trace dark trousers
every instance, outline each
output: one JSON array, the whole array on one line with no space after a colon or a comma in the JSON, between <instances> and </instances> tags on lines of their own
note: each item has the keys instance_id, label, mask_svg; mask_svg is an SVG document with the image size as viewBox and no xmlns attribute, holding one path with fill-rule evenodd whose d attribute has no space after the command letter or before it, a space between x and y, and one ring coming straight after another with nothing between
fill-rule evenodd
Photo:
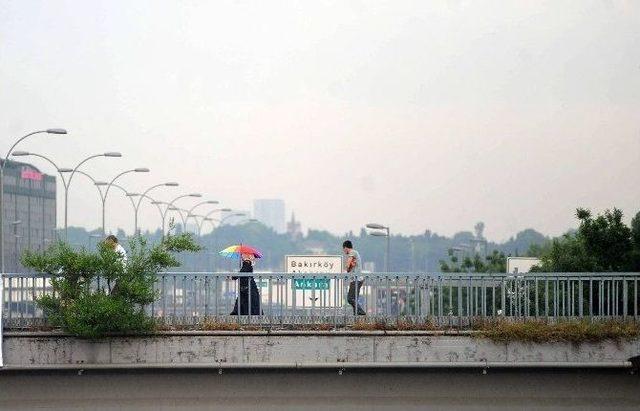
<instances>
[{"instance_id":1,"label":"dark trousers","mask_svg":"<svg viewBox=\"0 0 640 411\"><path fill-rule=\"evenodd\" d=\"M351 281L349 285L348 293L347 298L348 303L353 307L354 315L355 315L357 310L357 315L366 315L366 313L358 303L358 296L363 283L363 281L358 281L357 288L356 287L356 281Z\"/></svg>"}]
</instances>

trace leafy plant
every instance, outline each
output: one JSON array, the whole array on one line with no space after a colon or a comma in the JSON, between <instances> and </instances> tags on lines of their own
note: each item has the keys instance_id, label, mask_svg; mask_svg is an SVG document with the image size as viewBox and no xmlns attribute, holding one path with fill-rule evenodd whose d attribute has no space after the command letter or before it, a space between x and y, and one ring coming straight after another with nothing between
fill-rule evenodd
<instances>
[{"instance_id":1,"label":"leafy plant","mask_svg":"<svg viewBox=\"0 0 640 411\"><path fill-rule=\"evenodd\" d=\"M515 341L533 343L546 343L567 342L578 344L587 342L594 343L608 340L615 341L634 339L640 337L640 325L632 321L611 320L599 322L591 322L587 320L574 320L551 323L540 320L532 320L519 322L500 320L490 321L486 320L477 322L474 328L480 336L499 343L506 343Z\"/></svg>"},{"instance_id":2,"label":"leafy plant","mask_svg":"<svg viewBox=\"0 0 640 411\"><path fill-rule=\"evenodd\" d=\"M484 259L478 254L471 256L465 256L461 261L455 254L454 249L448 249L449 261L440 260L440 268L442 272L450 272L457 273L462 272L485 273L502 273L506 271L506 263L507 257L501 252L497 250L493 250L492 253L484 257Z\"/></svg>"},{"instance_id":3,"label":"leafy plant","mask_svg":"<svg viewBox=\"0 0 640 411\"><path fill-rule=\"evenodd\" d=\"M532 254L540 257L542 262L539 267L535 267L532 271L551 272L617 272L636 271L640 270L640 212L636 215L629 227L624 224L622 212L618 209L606 210L603 214L593 217L589 210L579 208L576 212L576 217L581 222L577 230L554 240L545 246L532 249Z\"/></svg>"},{"instance_id":4,"label":"leafy plant","mask_svg":"<svg viewBox=\"0 0 640 411\"><path fill-rule=\"evenodd\" d=\"M23 265L36 271L50 275L54 294L43 296L36 301L47 315L51 324L77 336L89 338L98 338L110 333L136 333L151 330L154 324L144 311L144 306L154 301L158 297L154 287L157 273L168 268L180 265L174 254L185 251L195 252L200 250L200 246L196 244L190 234L184 233L177 235L169 235L160 243L149 245L145 238L137 236L130 240L130 253L126 261L111 247L105 243L99 244L95 253L85 249L75 250L64 242L56 243L43 252L26 251L22 257Z\"/></svg>"}]
</instances>

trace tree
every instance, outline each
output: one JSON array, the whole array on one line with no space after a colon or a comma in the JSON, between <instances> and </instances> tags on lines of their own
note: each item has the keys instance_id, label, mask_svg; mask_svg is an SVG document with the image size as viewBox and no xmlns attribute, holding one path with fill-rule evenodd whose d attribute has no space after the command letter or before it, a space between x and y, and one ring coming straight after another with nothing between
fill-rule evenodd
<instances>
[{"instance_id":1,"label":"tree","mask_svg":"<svg viewBox=\"0 0 640 411\"><path fill-rule=\"evenodd\" d=\"M484 259L477 253L471 257L466 255L460 262L453 249L449 249L449 262L441 260L440 263L440 268L442 272L461 272L484 273L502 273L506 272L506 256L501 252L497 250L493 250L491 254L487 255Z\"/></svg>"},{"instance_id":2,"label":"tree","mask_svg":"<svg viewBox=\"0 0 640 411\"><path fill-rule=\"evenodd\" d=\"M101 337L108 333L121 332L141 332L153 328L153 321L144 313L144 306L154 301L158 297L154 287L157 273L167 268L180 265L173 253L185 251L197 251L201 248L195 243L189 234L169 235L165 240L152 246L142 237L135 237L130 242L131 251L128 260L124 262L119 254L105 243L99 244L96 251L92 252L85 249L75 250L68 244L60 242L41 252L27 251L22 258L23 265L39 272L50 274L54 294L40 297L37 302L47 315L51 325L61 327L68 332L81 337L92 338Z\"/></svg>"},{"instance_id":3,"label":"tree","mask_svg":"<svg viewBox=\"0 0 640 411\"><path fill-rule=\"evenodd\" d=\"M594 218L589 210L579 208L575 213L580 222L578 230L573 233L566 234L560 238L554 240L549 244L532 251L538 254L543 263L535 271L560 272L617 272L638 270L636 255L635 237L636 229L627 227L623 221L623 213L618 209L608 210ZM640 225L640 222L634 224Z\"/></svg>"},{"instance_id":4,"label":"tree","mask_svg":"<svg viewBox=\"0 0 640 411\"><path fill-rule=\"evenodd\" d=\"M640 212L638 212L632 220L630 227L631 231L632 249L630 257L630 267L631 271L638 272L640 271Z\"/></svg>"}]
</instances>

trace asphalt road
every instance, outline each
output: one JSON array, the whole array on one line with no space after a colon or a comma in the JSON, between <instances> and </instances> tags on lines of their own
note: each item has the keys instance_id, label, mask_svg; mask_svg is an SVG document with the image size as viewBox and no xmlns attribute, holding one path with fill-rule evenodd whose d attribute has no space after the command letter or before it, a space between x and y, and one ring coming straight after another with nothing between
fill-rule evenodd
<instances>
[{"instance_id":1,"label":"asphalt road","mask_svg":"<svg viewBox=\"0 0 640 411\"><path fill-rule=\"evenodd\" d=\"M74 372L41 373L37 372L0 372L0 410L302 410L421 410L425 409L452 410L512 410L516 409L609 410L640 410L640 376L624 371L593 370L545 371L527 370L492 371L485 375L479 370L385 371L366 370L348 371L341 375L334 371L226 371L221 376L216 372L165 371L87 372L81 375Z\"/></svg>"}]
</instances>

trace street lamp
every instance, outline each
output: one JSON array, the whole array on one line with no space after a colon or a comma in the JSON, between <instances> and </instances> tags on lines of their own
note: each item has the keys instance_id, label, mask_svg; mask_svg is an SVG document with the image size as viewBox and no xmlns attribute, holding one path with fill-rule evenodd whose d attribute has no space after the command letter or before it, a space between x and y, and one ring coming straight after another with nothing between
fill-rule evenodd
<instances>
[{"instance_id":1,"label":"street lamp","mask_svg":"<svg viewBox=\"0 0 640 411\"><path fill-rule=\"evenodd\" d=\"M138 202L135 206L134 230L135 235L139 234L138 231L138 212L143 199L144 198L148 198L147 195L150 191L156 188L165 186L166 187L176 187L180 185L176 182L168 182L164 183L158 184L152 186L147 189L141 194L137 194L136 196L139 196ZM130 195L133 196L133 194Z\"/></svg>"},{"instance_id":2,"label":"street lamp","mask_svg":"<svg viewBox=\"0 0 640 411\"><path fill-rule=\"evenodd\" d=\"M9 157L16 146L21 142L30 136L41 133L56 134L67 134L67 130L60 128L50 128L50 129L35 131L27 134L17 140L10 148L4 158L2 158L2 164L0 164L0 265L1 273L5 273L4 235L4 223L3 219L4 215L4 169Z\"/></svg>"},{"instance_id":3,"label":"street lamp","mask_svg":"<svg viewBox=\"0 0 640 411\"><path fill-rule=\"evenodd\" d=\"M198 193L191 193L187 194L181 195L175 198L171 201L167 203L166 202L167 206L164 213L162 223L162 235L164 239L165 231L165 222L167 213L177 200L188 197L192 197L197 198L202 197L202 194Z\"/></svg>"},{"instance_id":4,"label":"street lamp","mask_svg":"<svg viewBox=\"0 0 640 411\"><path fill-rule=\"evenodd\" d=\"M184 231L186 232L187 231L186 226L186 224L188 220L192 215L193 210L199 206L207 204L219 204L219 201L215 200L207 200L198 203L193 206L187 211L187 215L186 216L183 220ZM196 223L197 225L197 221L196 219Z\"/></svg>"},{"instance_id":5,"label":"street lamp","mask_svg":"<svg viewBox=\"0 0 640 411\"><path fill-rule=\"evenodd\" d=\"M65 191L65 210L64 214L65 230L65 242L68 238L68 195L70 186L72 179L76 172L79 172L79 168L85 163L90 160L99 157L122 157L122 154L118 152L104 152L106 153L92 155L86 158L79 163L72 169L60 169L60 172L70 172L70 175L67 181L67 188Z\"/></svg>"},{"instance_id":6,"label":"street lamp","mask_svg":"<svg viewBox=\"0 0 640 411\"><path fill-rule=\"evenodd\" d=\"M139 195L140 194L131 193L123 187L117 184L113 183L112 182L111 186L118 189L123 192L123 193L129 200L135 213L136 206L135 202L136 201L132 198ZM104 186L108 184L109 183L103 182L96 182L95 185L99 187L100 186Z\"/></svg>"},{"instance_id":7,"label":"street lamp","mask_svg":"<svg viewBox=\"0 0 640 411\"><path fill-rule=\"evenodd\" d=\"M68 186L63 173L69 169L59 168L55 162L49 158L43 155L32 153L25 151L14 151L11 155L16 157L27 156L31 156L41 158L45 160L51 164L55 168L56 172L60 175L65 193L65 200L66 198L66 193ZM45 245L44 242L44 237L45 233L44 226L44 218L43 220L43 250Z\"/></svg>"},{"instance_id":8,"label":"street lamp","mask_svg":"<svg viewBox=\"0 0 640 411\"><path fill-rule=\"evenodd\" d=\"M227 219L234 217L242 217L246 215L245 213L236 213L230 214L221 219L215 219L208 216L215 211L219 211L230 212L233 210L229 209L222 209L220 210L213 210L208 214L205 217L202 221L201 224L205 221L209 221L214 229L212 232L213 235L212 248L214 251L213 256L213 260L212 264L215 271L216 265L216 255L215 251L217 242L217 233L216 228L221 226ZM218 223L217 227L213 225L213 221L219 222Z\"/></svg>"},{"instance_id":9,"label":"street lamp","mask_svg":"<svg viewBox=\"0 0 640 411\"><path fill-rule=\"evenodd\" d=\"M219 221L219 226L223 225L226 220L233 217L244 217L247 215L244 213L235 213L228 215L223 218L220 220Z\"/></svg>"},{"instance_id":10,"label":"street lamp","mask_svg":"<svg viewBox=\"0 0 640 411\"><path fill-rule=\"evenodd\" d=\"M14 246L14 258L15 270L17 273L18 269L18 262L19 258L18 245L18 239L20 239L24 236L18 234L18 227L22 222L22 220L16 220L11 222L13 226Z\"/></svg>"},{"instance_id":11,"label":"street lamp","mask_svg":"<svg viewBox=\"0 0 640 411\"><path fill-rule=\"evenodd\" d=\"M209 217L215 212L230 212L234 211L230 208L217 208L219 209L214 209L208 212L204 217L205 217L200 223L198 227L198 231L201 232L202 225L204 221L209 221L211 222L216 221L220 221ZM215 229L215 227L212 222L212 225Z\"/></svg>"},{"instance_id":12,"label":"street lamp","mask_svg":"<svg viewBox=\"0 0 640 411\"><path fill-rule=\"evenodd\" d=\"M126 170L122 172L117 175L106 185L106 189L102 201L102 227L103 235L107 234L106 233L105 220L106 206L106 202L109 191L111 187L118 178L126 174L133 173L139 173L143 172L146 173L150 171L148 168L136 168L134 169Z\"/></svg>"},{"instance_id":13,"label":"street lamp","mask_svg":"<svg viewBox=\"0 0 640 411\"><path fill-rule=\"evenodd\" d=\"M162 228L163 232L162 235L164 239L164 224L166 213L168 212L168 208L164 210L163 210L161 206L163 205L167 205L167 203L162 201L157 201L147 195L143 196L150 200L151 204L156 206L160 214L162 222Z\"/></svg>"},{"instance_id":14,"label":"street lamp","mask_svg":"<svg viewBox=\"0 0 640 411\"><path fill-rule=\"evenodd\" d=\"M373 231L368 234L373 236L386 237L387 239L386 249L385 256L385 271L388 273L390 270L390 229L388 228L390 227L375 223L370 223L366 225L367 228L375 230L385 230L383 231Z\"/></svg>"}]
</instances>

